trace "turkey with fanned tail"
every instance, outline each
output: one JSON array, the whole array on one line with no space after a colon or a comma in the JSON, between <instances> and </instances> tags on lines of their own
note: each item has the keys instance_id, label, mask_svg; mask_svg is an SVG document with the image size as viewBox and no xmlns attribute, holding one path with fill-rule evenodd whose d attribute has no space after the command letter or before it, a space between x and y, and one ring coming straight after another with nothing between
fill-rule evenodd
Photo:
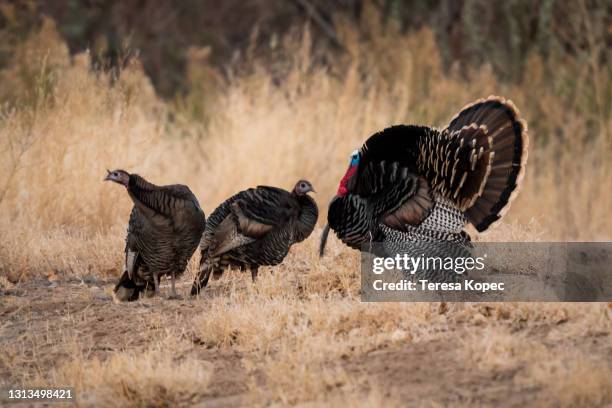
<instances>
[{"instance_id":1,"label":"turkey with fanned tail","mask_svg":"<svg viewBox=\"0 0 612 408\"><path fill-rule=\"evenodd\" d=\"M311 183L305 180L299 180L291 192L276 187L260 186L240 192L223 202L210 216L200 245L201 257L199 272L193 284L191 294L196 295L206 286L212 273L214 278L218 278L228 266L235 266L242 270L249 269L254 282L260 266L281 264L293 244L303 241L312 233L318 217L318 209L314 199L309 196L308 192L314 192Z\"/></svg>"},{"instance_id":2,"label":"turkey with fanned tail","mask_svg":"<svg viewBox=\"0 0 612 408\"><path fill-rule=\"evenodd\" d=\"M133 301L138 299L141 294L159 294L160 278L165 275L171 276L171 298L177 298L175 287L176 277L182 274L199 243L206 224L204 213L192 191L185 185L156 186L138 175L119 170L109 171L104 181L112 181L125 187L134 204L129 221L126 240L124 271L114 290L117 299L121 301Z\"/></svg>"},{"instance_id":3,"label":"turkey with fanned tail","mask_svg":"<svg viewBox=\"0 0 612 408\"><path fill-rule=\"evenodd\" d=\"M432 243L441 243L442 253L449 251L458 254L467 253L462 249L471 247L469 235L463 230L468 222L479 232L485 231L505 214L517 193L525 171L528 144L527 127L512 102L492 96L467 105L455 116L447 127L441 130L424 126L393 126L371 136L360 149L353 152L348 170L341 181L336 195L329 204L328 219L321 241L320 254L323 255L329 227L335 232L339 239L351 248L365 250L374 243L381 243L392 254L398 245L412 248L412 254L417 256L432 249Z\"/></svg>"}]
</instances>

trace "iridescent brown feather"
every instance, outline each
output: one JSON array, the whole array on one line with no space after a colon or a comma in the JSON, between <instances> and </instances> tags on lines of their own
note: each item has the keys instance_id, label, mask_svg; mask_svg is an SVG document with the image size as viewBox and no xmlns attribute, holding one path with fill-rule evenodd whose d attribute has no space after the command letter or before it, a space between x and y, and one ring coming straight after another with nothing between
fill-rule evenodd
<instances>
[{"instance_id":1,"label":"iridescent brown feather","mask_svg":"<svg viewBox=\"0 0 612 408\"><path fill-rule=\"evenodd\" d=\"M476 199L479 193L481 193L490 170L490 164L494 154L491 150L491 138L488 134L486 126L480 126L474 124L455 130L446 129L441 132L430 133L419 146L418 164L419 170L426 178L430 184L432 190L453 201L461 211L466 210Z\"/></svg>"},{"instance_id":2,"label":"iridescent brown feather","mask_svg":"<svg viewBox=\"0 0 612 408\"><path fill-rule=\"evenodd\" d=\"M511 101L490 95L487 99L482 99L466 106L454 117L445 131L453 131L470 126L486 127L490 143L491 154L485 175L484 184L480 186L477 193L467 205L466 216L478 231L484 231L501 218L509 208L512 201L516 196L525 173L525 169L528 153L528 144L527 125L521 118L518 110Z\"/></svg>"}]
</instances>

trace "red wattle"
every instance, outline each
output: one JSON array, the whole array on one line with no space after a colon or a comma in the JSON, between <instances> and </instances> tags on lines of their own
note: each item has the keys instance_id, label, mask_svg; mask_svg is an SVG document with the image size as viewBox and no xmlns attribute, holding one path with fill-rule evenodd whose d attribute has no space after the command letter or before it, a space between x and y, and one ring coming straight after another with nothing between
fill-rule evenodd
<instances>
[{"instance_id":1,"label":"red wattle","mask_svg":"<svg viewBox=\"0 0 612 408\"><path fill-rule=\"evenodd\" d=\"M357 165L349 167L349 168L346 173L341 180L340 183L339 187L337 191L337 196L343 196L347 194L348 192L346 185L351 177L354 175L357 170Z\"/></svg>"}]
</instances>

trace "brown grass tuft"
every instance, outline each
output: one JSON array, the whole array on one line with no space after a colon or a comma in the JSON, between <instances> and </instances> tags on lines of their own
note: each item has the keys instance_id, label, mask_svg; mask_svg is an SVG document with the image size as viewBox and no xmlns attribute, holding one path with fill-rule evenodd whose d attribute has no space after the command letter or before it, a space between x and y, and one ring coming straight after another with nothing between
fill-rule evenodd
<instances>
[{"instance_id":1,"label":"brown grass tuft","mask_svg":"<svg viewBox=\"0 0 612 408\"><path fill-rule=\"evenodd\" d=\"M175 361L170 350L174 348L162 347L138 353L134 352L119 353L104 361L95 358L87 359L82 356L60 367L51 377L54 384L69 384L75 387L79 406L111 407L153 407L186 406L197 401L196 396L205 394L212 375L212 365L208 362L191 360Z\"/></svg>"}]
</instances>

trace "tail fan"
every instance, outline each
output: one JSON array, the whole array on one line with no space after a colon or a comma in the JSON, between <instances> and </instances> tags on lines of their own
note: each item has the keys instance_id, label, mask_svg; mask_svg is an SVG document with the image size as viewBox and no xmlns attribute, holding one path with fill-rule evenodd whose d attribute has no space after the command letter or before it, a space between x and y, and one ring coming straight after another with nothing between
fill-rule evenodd
<instances>
[{"instance_id":1,"label":"tail fan","mask_svg":"<svg viewBox=\"0 0 612 408\"><path fill-rule=\"evenodd\" d=\"M520 117L519 112L512 102L495 96L486 97L466 106L452 119L448 127L449 132L458 131L467 126L486 127L487 134L492 140L491 148L494 153L489 173L484 187L479 195L465 212L468 219L479 232L483 232L504 215L518 191L525 173L525 169L528 153L528 144L527 125Z\"/></svg>"}]
</instances>

